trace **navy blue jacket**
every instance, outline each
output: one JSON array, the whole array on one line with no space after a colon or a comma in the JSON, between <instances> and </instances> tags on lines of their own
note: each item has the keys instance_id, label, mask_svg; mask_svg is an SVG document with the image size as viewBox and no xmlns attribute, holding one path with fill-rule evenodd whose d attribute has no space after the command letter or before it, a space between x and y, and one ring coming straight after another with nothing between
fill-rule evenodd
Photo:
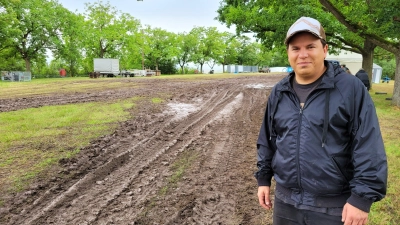
<instances>
[{"instance_id":1,"label":"navy blue jacket","mask_svg":"<svg viewBox=\"0 0 400 225\"><path fill-rule=\"evenodd\" d=\"M356 77L360 79L367 89L368 90L370 90L370 84L368 75L366 71L361 69L355 74Z\"/></svg>"},{"instance_id":2,"label":"navy blue jacket","mask_svg":"<svg viewBox=\"0 0 400 225\"><path fill-rule=\"evenodd\" d=\"M255 175L259 186L270 186L273 175L278 187L283 187L288 197L295 201L297 205L306 205L314 207L343 207L346 202L368 213L373 202L381 200L386 195L387 177L387 161L379 125L374 105L369 94L361 81L354 76L345 73L340 67L324 61L327 68L318 87L310 93L305 102L303 109L300 108L300 103L290 83L294 76L293 72L274 86L268 99L267 107L257 143L258 154L257 161L258 170Z\"/></svg>"}]
</instances>

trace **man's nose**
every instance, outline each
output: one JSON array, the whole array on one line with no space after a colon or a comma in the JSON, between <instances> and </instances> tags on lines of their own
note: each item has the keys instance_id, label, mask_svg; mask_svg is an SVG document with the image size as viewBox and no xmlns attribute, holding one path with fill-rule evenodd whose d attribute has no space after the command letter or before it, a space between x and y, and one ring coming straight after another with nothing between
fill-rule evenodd
<instances>
[{"instance_id":1,"label":"man's nose","mask_svg":"<svg viewBox=\"0 0 400 225\"><path fill-rule=\"evenodd\" d=\"M299 56L299 57L304 58L308 57L308 53L306 49L300 49Z\"/></svg>"}]
</instances>

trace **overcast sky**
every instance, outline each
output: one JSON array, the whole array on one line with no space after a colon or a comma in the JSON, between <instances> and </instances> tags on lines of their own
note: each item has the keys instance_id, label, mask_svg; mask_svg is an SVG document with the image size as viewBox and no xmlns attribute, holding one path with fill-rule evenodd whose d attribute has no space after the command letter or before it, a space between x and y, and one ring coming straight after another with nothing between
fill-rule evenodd
<instances>
[{"instance_id":1,"label":"overcast sky","mask_svg":"<svg viewBox=\"0 0 400 225\"><path fill-rule=\"evenodd\" d=\"M130 14L141 22L142 25L149 25L154 28L158 27L174 33L183 32L189 32L194 26L216 27L221 31L228 31L235 34L235 30L232 26L230 29L213 18L217 16L217 10L220 4L220 0L145 0L141 1L133 0L112 0L108 2L118 10ZM85 8L85 2L97 2L97 0L58 0L63 6L71 11L83 12ZM105 4L108 1L101 1Z\"/></svg>"}]
</instances>

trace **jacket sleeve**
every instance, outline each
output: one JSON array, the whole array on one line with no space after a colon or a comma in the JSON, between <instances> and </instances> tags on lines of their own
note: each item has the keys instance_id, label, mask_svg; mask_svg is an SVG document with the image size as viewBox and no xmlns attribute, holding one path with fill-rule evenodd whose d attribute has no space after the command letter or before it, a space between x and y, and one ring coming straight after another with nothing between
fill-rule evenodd
<instances>
[{"instance_id":1,"label":"jacket sleeve","mask_svg":"<svg viewBox=\"0 0 400 225\"><path fill-rule=\"evenodd\" d=\"M354 138L352 144L352 161L354 168L354 174L353 178L350 182L350 187L352 191L352 195L347 201L352 205L368 213L372 204L372 203L380 200L386 195L387 181L387 160L379 124L374 104L368 92L362 85L358 85L359 87L354 97L355 100L354 109L353 127L352 134Z\"/></svg>"},{"instance_id":2,"label":"jacket sleeve","mask_svg":"<svg viewBox=\"0 0 400 225\"><path fill-rule=\"evenodd\" d=\"M255 174L257 181L259 186L271 186L271 180L273 176L273 171L271 165L272 161L275 151L275 143L274 145L275 138L270 132L269 128L271 124L270 125L270 120L272 116L271 108L273 108L272 104L274 96L272 93L269 97L264 117L260 130L259 135L257 142L257 164L258 170Z\"/></svg>"}]
</instances>

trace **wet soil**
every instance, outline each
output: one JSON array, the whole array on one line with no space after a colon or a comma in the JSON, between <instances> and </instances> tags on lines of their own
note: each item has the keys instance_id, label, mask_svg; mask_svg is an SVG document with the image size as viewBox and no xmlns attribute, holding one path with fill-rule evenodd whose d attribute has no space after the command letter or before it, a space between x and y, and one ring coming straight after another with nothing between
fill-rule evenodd
<instances>
[{"instance_id":1,"label":"wet soil","mask_svg":"<svg viewBox=\"0 0 400 225\"><path fill-rule=\"evenodd\" d=\"M271 212L267 212L258 205L256 180L253 175L256 170L256 140L263 116L268 95L272 87L284 75L253 75L224 79L196 80L192 81L173 79L124 79L124 81L141 83L137 88L101 91L63 95L52 95L20 98L0 99L0 112L12 111L26 108L94 101L106 101L140 96L145 98L168 96L162 104L139 104L131 110L132 119L121 123L115 132L92 141L90 145L84 147L76 157L68 159L62 159L50 178L36 180L28 190L10 195L0 209L0 224L58 224L183 224L271 224Z\"/></svg>"}]
</instances>

